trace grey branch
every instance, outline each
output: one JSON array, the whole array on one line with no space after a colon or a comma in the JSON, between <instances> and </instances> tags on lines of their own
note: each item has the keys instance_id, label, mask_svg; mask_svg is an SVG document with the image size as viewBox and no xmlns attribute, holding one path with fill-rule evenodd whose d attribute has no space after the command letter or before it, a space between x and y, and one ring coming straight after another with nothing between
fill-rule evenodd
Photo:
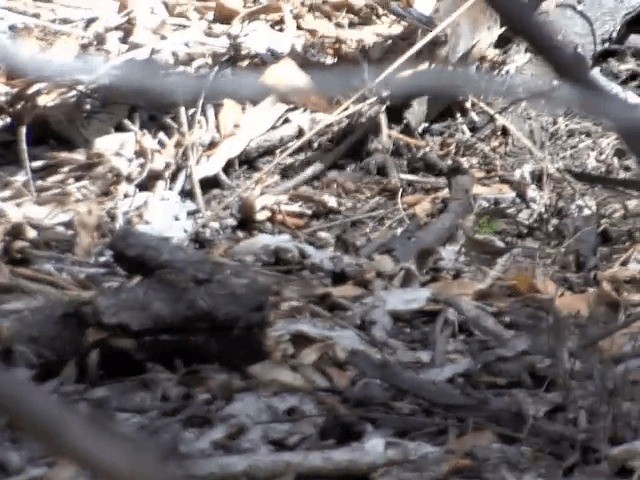
<instances>
[{"instance_id":1,"label":"grey branch","mask_svg":"<svg viewBox=\"0 0 640 480\"><path fill-rule=\"evenodd\" d=\"M8 415L16 427L23 429L26 433L43 442L52 453L70 458L104 478L119 480L166 480L176 478L169 465L163 461L159 452L150 440L134 440L115 430L107 423L98 418L89 418L78 413L35 385L17 378L4 368L0 368L0 410Z\"/></svg>"},{"instance_id":2,"label":"grey branch","mask_svg":"<svg viewBox=\"0 0 640 480\"><path fill-rule=\"evenodd\" d=\"M389 76L371 92L398 101L424 96L501 98L508 101L527 100L536 108L553 113L569 110L585 114L614 128L627 143L633 153L640 158L640 136L636 136L640 120L640 106L628 101L629 96L607 85L604 79L591 71L585 58L562 43L548 26L533 14L521 0L489 1L500 14L504 22L533 46L555 70L561 80L516 74L507 77L463 67L451 68L436 66L425 69L406 69ZM45 54L27 53L10 39L0 37L0 62L10 74L38 81L94 85L103 99L152 107L171 107L177 105L195 105L203 94L206 101L219 101L225 98L233 98L239 101L258 101L275 92L260 81L264 69L227 69L214 74L198 74L170 69L151 59L110 62L101 57L85 55L66 61L56 60ZM336 65L327 67L315 67L307 71L318 94L328 97L344 96L370 86L373 80L384 71L385 65L371 65L366 68L353 65Z\"/></svg>"},{"instance_id":3,"label":"grey branch","mask_svg":"<svg viewBox=\"0 0 640 480\"><path fill-rule=\"evenodd\" d=\"M400 464L427 457L437 464L441 463L444 453L442 449L420 442L408 442L397 440L387 440L379 438L341 448L326 450L237 455L230 455L212 459L190 460L185 468L187 477L191 479L215 480L229 478L244 478L263 479L279 477L291 473L307 476L328 476L361 475L369 474L381 468Z\"/></svg>"}]
</instances>

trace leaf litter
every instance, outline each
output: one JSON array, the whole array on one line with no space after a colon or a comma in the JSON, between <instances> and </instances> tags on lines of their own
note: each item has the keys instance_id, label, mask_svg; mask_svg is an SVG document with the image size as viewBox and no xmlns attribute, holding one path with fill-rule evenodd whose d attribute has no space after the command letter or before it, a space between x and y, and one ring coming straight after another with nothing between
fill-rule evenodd
<instances>
[{"instance_id":1,"label":"leaf litter","mask_svg":"<svg viewBox=\"0 0 640 480\"><path fill-rule=\"evenodd\" d=\"M449 97L419 97L399 102L384 95L325 95L306 72L309 65L357 65L365 78L369 61L396 62L408 49L432 35L410 58L432 64L482 66L507 76L533 56L484 1L390 2L379 1L277 2L101 2L95 6L73 1L31 2L8 0L0 10L6 31L20 46L63 59L92 52L117 65L152 58L174 69L216 75L227 66L268 68L255 81L271 90L261 102L239 102L237 93L255 86L239 82L220 103L201 100L168 108L145 100L161 94L150 75L136 102L101 94L89 84L36 82L6 70L1 73L0 190L0 335L5 373L16 395L38 384L33 405L2 394L1 409L14 421L1 428L0 474L5 478L88 477L90 470L118 478L124 464L140 478L273 478L281 476L388 478L623 478L638 472L638 349L640 290L639 204L635 160L617 136L573 113L542 113L528 104ZM605 75L622 85L635 87L635 46L622 44L596 55ZM125 453L117 448L92 451L90 437L112 442L124 434L144 439ZM66 418L107 418L102 434L83 422L73 436L60 435ZM81 413L47 401L53 396L92 412ZM57 419L47 437L37 419ZM15 434L21 417L24 430L43 444ZM539 15L553 15L555 2L544 2Z\"/></svg>"}]
</instances>

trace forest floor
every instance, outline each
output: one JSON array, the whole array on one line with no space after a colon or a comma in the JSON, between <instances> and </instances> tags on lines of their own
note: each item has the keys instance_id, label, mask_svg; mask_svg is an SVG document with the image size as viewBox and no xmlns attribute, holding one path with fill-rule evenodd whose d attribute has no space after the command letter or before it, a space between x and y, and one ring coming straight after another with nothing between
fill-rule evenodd
<instances>
[{"instance_id":1,"label":"forest floor","mask_svg":"<svg viewBox=\"0 0 640 480\"><path fill-rule=\"evenodd\" d=\"M492 479L631 478L640 471L640 308L640 208L638 164L615 133L566 109L478 98L419 97L400 101L375 95L329 98L295 90L309 66L392 62L453 15L464 2L452 0L405 5L355 0L253 4L237 0L197 1L30 1L7 0L0 10L3 32L25 49L44 50L61 59L88 53L112 60L149 58L188 73L267 66L263 79L282 93L251 103L234 98L165 107L152 77L140 79L157 101L154 105L96 98L89 87L35 81L0 70L0 245L0 337L3 365L14 376L36 383L43 394L60 398L80 417L88 411L184 468L190 478ZM463 62L506 76L514 72L548 75L528 47L501 28L498 17L480 0L412 58L437 63ZM11 416L0 424L0 478L91 478L85 456L64 456L66 437L43 439ZM639 50L630 43L611 50L598 38L593 63L606 77L632 90L637 89ZM554 2L543 2L538 15L553 15ZM137 464L135 448L127 461Z\"/></svg>"}]
</instances>

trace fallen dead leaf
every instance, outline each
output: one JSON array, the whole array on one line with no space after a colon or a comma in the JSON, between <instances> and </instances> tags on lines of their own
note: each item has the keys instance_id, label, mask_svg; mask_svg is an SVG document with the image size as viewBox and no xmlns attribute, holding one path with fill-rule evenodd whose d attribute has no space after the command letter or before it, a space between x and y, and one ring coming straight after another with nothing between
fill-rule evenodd
<instances>
[{"instance_id":1,"label":"fallen dead leaf","mask_svg":"<svg viewBox=\"0 0 640 480\"><path fill-rule=\"evenodd\" d=\"M218 130L222 139L226 138L232 135L241 124L244 113L243 108L241 104L231 99L224 99L220 107L217 118Z\"/></svg>"},{"instance_id":2,"label":"fallen dead leaf","mask_svg":"<svg viewBox=\"0 0 640 480\"><path fill-rule=\"evenodd\" d=\"M304 70L298 66L296 62L290 58L286 57L266 69L260 79L263 84L282 94L288 94L292 90L296 92L307 93L313 93L314 89L313 80Z\"/></svg>"},{"instance_id":3,"label":"fallen dead leaf","mask_svg":"<svg viewBox=\"0 0 640 480\"><path fill-rule=\"evenodd\" d=\"M349 284L346 284L334 287L330 287L321 289L318 293L322 295L330 295L336 298L349 299L353 299L367 294L369 292L367 290L361 287L355 285Z\"/></svg>"},{"instance_id":4,"label":"fallen dead leaf","mask_svg":"<svg viewBox=\"0 0 640 480\"><path fill-rule=\"evenodd\" d=\"M611 471L612 472L616 472L623 466L635 471L636 475L640 472L640 440L631 442L616 446L610 449L607 455L607 462Z\"/></svg>"},{"instance_id":5,"label":"fallen dead leaf","mask_svg":"<svg viewBox=\"0 0 640 480\"><path fill-rule=\"evenodd\" d=\"M569 293L558 297L555 302L556 308L562 313L569 316L580 315L581 317L585 317L589 314L594 295L593 291L588 291L583 293Z\"/></svg>"},{"instance_id":6,"label":"fallen dead leaf","mask_svg":"<svg viewBox=\"0 0 640 480\"><path fill-rule=\"evenodd\" d=\"M204 153L202 162L194 169L195 177L200 180L204 178L214 176L224 168L228 161L240 155L251 141L265 133L279 120L289 107L288 105L277 101L274 97L270 96L257 105L246 110L243 119L242 124L235 134L223 140L211 150Z\"/></svg>"},{"instance_id":7,"label":"fallen dead leaf","mask_svg":"<svg viewBox=\"0 0 640 480\"><path fill-rule=\"evenodd\" d=\"M560 288L549 278L543 273L542 269L532 263L523 263L512 266L505 274L505 278L512 288L514 293L521 295L540 294L555 297L560 293Z\"/></svg>"},{"instance_id":8,"label":"fallen dead leaf","mask_svg":"<svg viewBox=\"0 0 640 480\"><path fill-rule=\"evenodd\" d=\"M476 291L479 287L479 283L473 280L464 278L459 278L452 280L445 280L434 282L429 284L429 289L439 293L446 293L454 296L458 296L471 299Z\"/></svg>"},{"instance_id":9,"label":"fallen dead leaf","mask_svg":"<svg viewBox=\"0 0 640 480\"><path fill-rule=\"evenodd\" d=\"M534 278L525 274L520 275L515 275L508 278L515 293L521 295L525 295L538 294L542 293L538 287L536 283Z\"/></svg>"},{"instance_id":10,"label":"fallen dead leaf","mask_svg":"<svg viewBox=\"0 0 640 480\"><path fill-rule=\"evenodd\" d=\"M352 385L353 380L356 376L356 371L346 371L328 364L327 366L320 366L322 371L330 380L334 386L341 390L345 390Z\"/></svg>"},{"instance_id":11,"label":"fallen dead leaf","mask_svg":"<svg viewBox=\"0 0 640 480\"><path fill-rule=\"evenodd\" d=\"M341 11L346 10L349 6L350 3L349 0L328 0L327 2L327 6L336 11Z\"/></svg>"},{"instance_id":12,"label":"fallen dead leaf","mask_svg":"<svg viewBox=\"0 0 640 480\"><path fill-rule=\"evenodd\" d=\"M463 57L469 62L475 61L482 57L493 44L503 30L500 25L500 19L496 12L482 0L476 0L474 4L456 19L447 30L448 41L446 51L449 62L454 63L460 61ZM440 0L434 10L434 17L439 24L449 17L464 4L467 0Z\"/></svg>"},{"instance_id":13,"label":"fallen dead leaf","mask_svg":"<svg viewBox=\"0 0 640 480\"><path fill-rule=\"evenodd\" d=\"M463 455L469 452L473 447L488 447L498 442L497 436L489 430L481 430L477 431L473 431L467 434L457 438L451 439L448 444L448 448L454 451L459 455Z\"/></svg>"},{"instance_id":14,"label":"fallen dead leaf","mask_svg":"<svg viewBox=\"0 0 640 480\"><path fill-rule=\"evenodd\" d=\"M304 228L308 226L309 221L306 219L291 215L282 212L278 212L273 214L270 218L273 223L280 224L290 229L295 230L299 230Z\"/></svg>"},{"instance_id":15,"label":"fallen dead leaf","mask_svg":"<svg viewBox=\"0 0 640 480\"><path fill-rule=\"evenodd\" d=\"M239 16L243 13L244 5L242 0L216 0L215 5L214 13L217 21L224 24L230 24Z\"/></svg>"},{"instance_id":16,"label":"fallen dead leaf","mask_svg":"<svg viewBox=\"0 0 640 480\"><path fill-rule=\"evenodd\" d=\"M326 18L320 17L311 13L308 13L299 21L300 27L306 31L311 32L317 36L335 37L337 29L334 23Z\"/></svg>"},{"instance_id":17,"label":"fallen dead leaf","mask_svg":"<svg viewBox=\"0 0 640 480\"><path fill-rule=\"evenodd\" d=\"M278 94L284 100L295 104L298 106L312 110L328 113L332 110L332 106L327 99L324 99L316 93L314 84L310 76L290 58L286 57L267 68L261 77L260 81Z\"/></svg>"},{"instance_id":18,"label":"fallen dead leaf","mask_svg":"<svg viewBox=\"0 0 640 480\"><path fill-rule=\"evenodd\" d=\"M501 183L497 183L490 185L482 185L475 183L473 189L472 194L475 195L489 196L493 196L511 194L515 194L510 185Z\"/></svg>"},{"instance_id":19,"label":"fallen dead leaf","mask_svg":"<svg viewBox=\"0 0 640 480\"><path fill-rule=\"evenodd\" d=\"M402 200L403 205L408 208L415 207L415 206L429 198L426 194L411 194L403 197Z\"/></svg>"},{"instance_id":20,"label":"fallen dead leaf","mask_svg":"<svg viewBox=\"0 0 640 480\"><path fill-rule=\"evenodd\" d=\"M617 267L603 272L599 275L599 279L603 288L609 292L611 296L618 298L629 306L635 306L640 304L640 270L636 268L622 267Z\"/></svg>"},{"instance_id":21,"label":"fallen dead leaf","mask_svg":"<svg viewBox=\"0 0 640 480\"><path fill-rule=\"evenodd\" d=\"M266 3L257 5L254 7L246 9L233 20L232 24L237 25L246 22L250 22L257 19L258 17L263 16L277 14L281 15L284 13L283 9L283 5L277 2L270 1ZM280 18L276 19L280 21Z\"/></svg>"},{"instance_id":22,"label":"fallen dead leaf","mask_svg":"<svg viewBox=\"0 0 640 480\"><path fill-rule=\"evenodd\" d=\"M333 345L329 342L317 342L301 350L300 351L297 356L297 360L304 365L312 365L316 363L323 355L331 355L334 349Z\"/></svg>"},{"instance_id":23,"label":"fallen dead leaf","mask_svg":"<svg viewBox=\"0 0 640 480\"><path fill-rule=\"evenodd\" d=\"M626 351L637 348L640 335L640 321L639 321L619 331L605 339L601 340L598 344L598 348L604 357L618 356Z\"/></svg>"},{"instance_id":24,"label":"fallen dead leaf","mask_svg":"<svg viewBox=\"0 0 640 480\"><path fill-rule=\"evenodd\" d=\"M100 228L104 217L101 210L98 205L86 204L77 210L74 220L75 231L76 235L74 249L75 256L81 259L90 259L100 243L101 235Z\"/></svg>"},{"instance_id":25,"label":"fallen dead leaf","mask_svg":"<svg viewBox=\"0 0 640 480\"><path fill-rule=\"evenodd\" d=\"M453 458L446 462L444 470L444 478L449 478L452 476L465 471L474 467L476 463L472 459L466 458Z\"/></svg>"},{"instance_id":26,"label":"fallen dead leaf","mask_svg":"<svg viewBox=\"0 0 640 480\"><path fill-rule=\"evenodd\" d=\"M423 222L427 221L428 219L433 218L438 211L443 200L449 196L447 191L444 190L425 197L422 201L415 205L411 210L414 215Z\"/></svg>"},{"instance_id":27,"label":"fallen dead leaf","mask_svg":"<svg viewBox=\"0 0 640 480\"><path fill-rule=\"evenodd\" d=\"M268 360L250 366L247 370L248 373L261 382L266 385L278 384L286 387L304 391L312 389L312 385L300 374L292 370L289 366Z\"/></svg>"}]
</instances>

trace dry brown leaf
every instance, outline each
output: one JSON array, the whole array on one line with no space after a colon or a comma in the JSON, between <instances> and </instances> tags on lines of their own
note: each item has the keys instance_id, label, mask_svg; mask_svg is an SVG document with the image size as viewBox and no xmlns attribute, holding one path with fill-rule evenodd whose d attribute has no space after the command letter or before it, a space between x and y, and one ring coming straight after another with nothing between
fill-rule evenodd
<instances>
[{"instance_id":1,"label":"dry brown leaf","mask_svg":"<svg viewBox=\"0 0 640 480\"><path fill-rule=\"evenodd\" d=\"M315 36L335 37L337 28L333 22L323 17L320 17L311 13L309 13L299 20L299 27L305 31L311 33Z\"/></svg>"},{"instance_id":2,"label":"dry brown leaf","mask_svg":"<svg viewBox=\"0 0 640 480\"><path fill-rule=\"evenodd\" d=\"M334 287L330 287L322 289L317 293L322 294L328 294L336 298L349 299L353 299L367 294L369 292L367 290L361 287L355 285L349 284L346 284Z\"/></svg>"},{"instance_id":3,"label":"dry brown leaf","mask_svg":"<svg viewBox=\"0 0 640 480\"><path fill-rule=\"evenodd\" d=\"M474 4L455 20L447 30L448 42L446 48L448 60L452 63L459 61L462 57L468 54L467 60L471 62L475 61L482 57L493 44L502 31L498 14L482 0L477 0ZM434 10L434 17L439 24L449 17L464 4L466 0L440 0Z\"/></svg>"},{"instance_id":4,"label":"dry brown leaf","mask_svg":"<svg viewBox=\"0 0 640 480\"><path fill-rule=\"evenodd\" d=\"M419 203L415 204L411 210L414 215L423 222L433 217L439 209L442 201L449 196L448 192L444 190L424 197ZM418 200L417 196L413 196L415 197L409 201L414 201Z\"/></svg>"},{"instance_id":5,"label":"dry brown leaf","mask_svg":"<svg viewBox=\"0 0 640 480\"><path fill-rule=\"evenodd\" d=\"M510 194L514 194L514 192L509 184L497 183L490 185L482 185L476 183L473 188L472 195L493 196Z\"/></svg>"},{"instance_id":6,"label":"dry brown leaf","mask_svg":"<svg viewBox=\"0 0 640 480\"><path fill-rule=\"evenodd\" d=\"M333 113L337 108L324 98L316 95L310 95L306 96L294 97L291 102L295 104L301 108L305 108L313 112L318 112L322 113L329 114Z\"/></svg>"},{"instance_id":7,"label":"dry brown leaf","mask_svg":"<svg viewBox=\"0 0 640 480\"><path fill-rule=\"evenodd\" d=\"M536 275L536 284L540 292L543 294L551 296L557 296L561 290L559 286L553 281L548 277L540 275Z\"/></svg>"},{"instance_id":8,"label":"dry brown leaf","mask_svg":"<svg viewBox=\"0 0 640 480\"><path fill-rule=\"evenodd\" d=\"M555 299L555 307L561 313L569 317L579 316L583 318L591 318L600 323L616 323L621 306L620 299L612 295L607 289L601 285L597 288L590 289L586 292L577 294L567 293ZM599 350L604 356L616 355L623 351L625 346L629 346L633 336L640 332L640 322L613 334L598 343Z\"/></svg>"},{"instance_id":9,"label":"dry brown leaf","mask_svg":"<svg viewBox=\"0 0 640 480\"><path fill-rule=\"evenodd\" d=\"M334 348L332 342L321 342L316 342L309 346L300 350L296 357L298 362L303 365L313 365L325 355L332 355Z\"/></svg>"},{"instance_id":10,"label":"dry brown leaf","mask_svg":"<svg viewBox=\"0 0 640 480\"><path fill-rule=\"evenodd\" d=\"M593 290L582 293L569 293L558 297L555 302L555 305L559 312L569 316L581 315L581 317L585 317L589 314L593 300L594 294Z\"/></svg>"},{"instance_id":11,"label":"dry brown leaf","mask_svg":"<svg viewBox=\"0 0 640 480\"><path fill-rule=\"evenodd\" d=\"M228 137L234 133L241 123L244 114L242 105L239 103L231 99L224 99L218 113L217 120L219 134L223 139Z\"/></svg>"},{"instance_id":12,"label":"dry brown leaf","mask_svg":"<svg viewBox=\"0 0 640 480\"><path fill-rule=\"evenodd\" d=\"M339 12L348 11L349 13L356 14L362 10L366 4L366 2L362 0L327 0L327 6L334 11Z\"/></svg>"},{"instance_id":13,"label":"dry brown leaf","mask_svg":"<svg viewBox=\"0 0 640 480\"><path fill-rule=\"evenodd\" d=\"M640 263L640 244L636 244L631 247L613 264L617 267L624 266L628 266L631 264L629 263L639 265Z\"/></svg>"},{"instance_id":14,"label":"dry brown leaf","mask_svg":"<svg viewBox=\"0 0 640 480\"><path fill-rule=\"evenodd\" d=\"M304 108L308 108L314 111L318 111L328 113L332 110L332 105L328 101L317 94L311 77L299 67L295 61L290 58L286 57L267 68L260 79L261 83L278 93L282 99Z\"/></svg>"},{"instance_id":15,"label":"dry brown leaf","mask_svg":"<svg viewBox=\"0 0 640 480\"><path fill-rule=\"evenodd\" d=\"M538 287L536 283L534 278L525 274L520 275L515 275L508 278L515 293L519 295L525 295L538 294L542 293Z\"/></svg>"},{"instance_id":16,"label":"dry brown leaf","mask_svg":"<svg viewBox=\"0 0 640 480\"><path fill-rule=\"evenodd\" d=\"M224 139L211 150L203 154L203 161L195 167L195 177L199 179L214 176L224 168L228 161L240 155L251 141L265 133L279 120L289 107L277 101L273 97L269 97L257 105L246 110L241 125L233 135Z\"/></svg>"},{"instance_id":17,"label":"dry brown leaf","mask_svg":"<svg viewBox=\"0 0 640 480\"><path fill-rule=\"evenodd\" d=\"M315 89L312 79L303 69L299 67L295 61L288 57L286 57L267 68L260 79L263 84L282 94L289 94L291 91L305 93L313 93Z\"/></svg>"},{"instance_id":18,"label":"dry brown leaf","mask_svg":"<svg viewBox=\"0 0 640 480\"><path fill-rule=\"evenodd\" d=\"M637 348L638 343L640 336L640 321L620 330L614 334L598 343L598 347L601 353L605 356L615 356L619 355L627 350Z\"/></svg>"},{"instance_id":19,"label":"dry brown leaf","mask_svg":"<svg viewBox=\"0 0 640 480\"><path fill-rule=\"evenodd\" d=\"M445 469L444 473L443 478L450 478L452 476L465 471L474 467L476 463L472 460L468 458L453 458L448 460L445 464Z\"/></svg>"},{"instance_id":20,"label":"dry brown leaf","mask_svg":"<svg viewBox=\"0 0 640 480\"><path fill-rule=\"evenodd\" d=\"M336 367L330 365L328 366L322 366L320 367L322 371L330 380L334 386L341 390L345 390L351 386L354 378L356 375L355 371L346 371Z\"/></svg>"},{"instance_id":21,"label":"dry brown leaf","mask_svg":"<svg viewBox=\"0 0 640 480\"><path fill-rule=\"evenodd\" d=\"M488 447L498 442L497 436L489 430L482 430L478 431L473 431L467 434L449 441L448 448L454 451L459 455L463 455L469 452L473 447Z\"/></svg>"},{"instance_id":22,"label":"dry brown leaf","mask_svg":"<svg viewBox=\"0 0 640 480\"><path fill-rule=\"evenodd\" d=\"M200 1L194 2L193 7L196 13L203 16L211 12L215 12L217 1L215 0L208 1L204 0L198 0ZM184 5L177 4L172 7L178 10ZM178 16L175 13L174 16Z\"/></svg>"},{"instance_id":23,"label":"dry brown leaf","mask_svg":"<svg viewBox=\"0 0 640 480\"><path fill-rule=\"evenodd\" d=\"M480 169L470 169L470 173L476 181L476 182L473 183L476 184L481 180L486 178L490 176L488 173Z\"/></svg>"},{"instance_id":24,"label":"dry brown leaf","mask_svg":"<svg viewBox=\"0 0 640 480\"><path fill-rule=\"evenodd\" d=\"M402 200L403 206L407 208L415 207L417 205L429 198L426 194L410 194L403 197Z\"/></svg>"},{"instance_id":25,"label":"dry brown leaf","mask_svg":"<svg viewBox=\"0 0 640 480\"><path fill-rule=\"evenodd\" d=\"M266 385L278 384L286 387L304 391L312 389L312 385L300 374L292 370L289 366L268 360L250 366L247 370L248 373L261 382Z\"/></svg>"},{"instance_id":26,"label":"dry brown leaf","mask_svg":"<svg viewBox=\"0 0 640 480\"><path fill-rule=\"evenodd\" d=\"M439 293L446 293L455 296L465 297L466 298L471 299L479 286L479 283L473 280L464 278L460 278L452 280L443 280L429 284L429 289Z\"/></svg>"},{"instance_id":27,"label":"dry brown leaf","mask_svg":"<svg viewBox=\"0 0 640 480\"><path fill-rule=\"evenodd\" d=\"M244 22L249 22L256 19L261 16L266 15L280 14L279 18L273 18L269 20L280 21L283 13L284 13L283 7L280 3L274 2L269 2L267 3L261 4L243 11L235 18L233 20L232 24L237 25Z\"/></svg>"},{"instance_id":28,"label":"dry brown leaf","mask_svg":"<svg viewBox=\"0 0 640 480\"><path fill-rule=\"evenodd\" d=\"M560 289L555 283L543 273L543 271L534 264L519 264L511 267L505 274L506 279L515 293L519 295L523 295L540 294L554 297L559 294Z\"/></svg>"},{"instance_id":29,"label":"dry brown leaf","mask_svg":"<svg viewBox=\"0 0 640 480\"><path fill-rule=\"evenodd\" d=\"M622 267L617 267L601 273L599 276L599 280L609 282L613 284L618 285L626 283L635 283L640 281L640 271L634 268Z\"/></svg>"},{"instance_id":30,"label":"dry brown leaf","mask_svg":"<svg viewBox=\"0 0 640 480\"><path fill-rule=\"evenodd\" d=\"M241 197L239 212L241 218L245 221L250 223L264 221L269 219L281 223L290 228L300 228L308 223L307 218L312 212L300 204L292 204L288 195L284 194L275 195L273 194L264 194L259 196L248 195Z\"/></svg>"},{"instance_id":31,"label":"dry brown leaf","mask_svg":"<svg viewBox=\"0 0 640 480\"><path fill-rule=\"evenodd\" d=\"M325 210L329 209L336 210L340 209L338 200L335 196L328 193L319 194L319 192L314 190L309 191L300 190L289 193L289 197L291 200L303 202L318 206L320 209Z\"/></svg>"},{"instance_id":32,"label":"dry brown leaf","mask_svg":"<svg viewBox=\"0 0 640 480\"><path fill-rule=\"evenodd\" d=\"M101 234L100 230L101 224L104 219L102 212L98 205L85 204L78 209L74 218L74 223L76 236L75 240L74 251L75 256L81 259L90 259L93 253L100 244Z\"/></svg>"},{"instance_id":33,"label":"dry brown leaf","mask_svg":"<svg viewBox=\"0 0 640 480\"><path fill-rule=\"evenodd\" d=\"M225 24L230 24L239 16L244 12L244 4L242 0L217 0L215 3L214 13L216 21Z\"/></svg>"},{"instance_id":34,"label":"dry brown leaf","mask_svg":"<svg viewBox=\"0 0 640 480\"><path fill-rule=\"evenodd\" d=\"M252 224L257 221L257 216L258 208L256 205L256 197L253 195L242 195L239 200L238 207L238 215L240 220L247 225Z\"/></svg>"},{"instance_id":35,"label":"dry brown leaf","mask_svg":"<svg viewBox=\"0 0 640 480\"><path fill-rule=\"evenodd\" d=\"M308 219L305 219L285 213L281 212L277 212L270 218L274 223L283 225L289 229L298 230L304 228L308 225L309 221Z\"/></svg>"},{"instance_id":36,"label":"dry brown leaf","mask_svg":"<svg viewBox=\"0 0 640 480\"><path fill-rule=\"evenodd\" d=\"M254 204L254 208L257 212L262 210L269 209L280 204L287 202L289 198L288 195L284 194L277 195L273 194L263 194L258 197L253 199Z\"/></svg>"},{"instance_id":37,"label":"dry brown leaf","mask_svg":"<svg viewBox=\"0 0 640 480\"><path fill-rule=\"evenodd\" d=\"M121 14L127 11L131 8L130 5L130 1L128 0L118 0L118 8L117 12Z\"/></svg>"},{"instance_id":38,"label":"dry brown leaf","mask_svg":"<svg viewBox=\"0 0 640 480\"><path fill-rule=\"evenodd\" d=\"M313 385L313 388L325 390L331 387L331 385L328 380L323 373L318 370L315 366L305 365L297 365L297 371L309 382Z\"/></svg>"},{"instance_id":39,"label":"dry brown leaf","mask_svg":"<svg viewBox=\"0 0 640 480\"><path fill-rule=\"evenodd\" d=\"M26 91L28 96L33 96L34 100L34 105L44 109L56 106L71 105L71 100L74 96L74 92L65 87L58 87L45 84L35 84Z\"/></svg>"},{"instance_id":40,"label":"dry brown leaf","mask_svg":"<svg viewBox=\"0 0 640 480\"><path fill-rule=\"evenodd\" d=\"M60 208L60 206L50 203L44 205L40 205L34 202L27 202L21 204L18 210L22 219L27 222L35 224L55 225L72 221L73 217L73 212L68 208Z\"/></svg>"},{"instance_id":41,"label":"dry brown leaf","mask_svg":"<svg viewBox=\"0 0 640 480\"><path fill-rule=\"evenodd\" d=\"M618 312L623 305L624 305L622 299L608 288L606 283L601 283L595 292L592 302L592 308L609 309L607 310Z\"/></svg>"},{"instance_id":42,"label":"dry brown leaf","mask_svg":"<svg viewBox=\"0 0 640 480\"><path fill-rule=\"evenodd\" d=\"M640 304L640 270L635 268L623 267L616 267L601 273L599 277L602 287L607 289L611 296L618 298L627 305L634 306Z\"/></svg>"}]
</instances>

